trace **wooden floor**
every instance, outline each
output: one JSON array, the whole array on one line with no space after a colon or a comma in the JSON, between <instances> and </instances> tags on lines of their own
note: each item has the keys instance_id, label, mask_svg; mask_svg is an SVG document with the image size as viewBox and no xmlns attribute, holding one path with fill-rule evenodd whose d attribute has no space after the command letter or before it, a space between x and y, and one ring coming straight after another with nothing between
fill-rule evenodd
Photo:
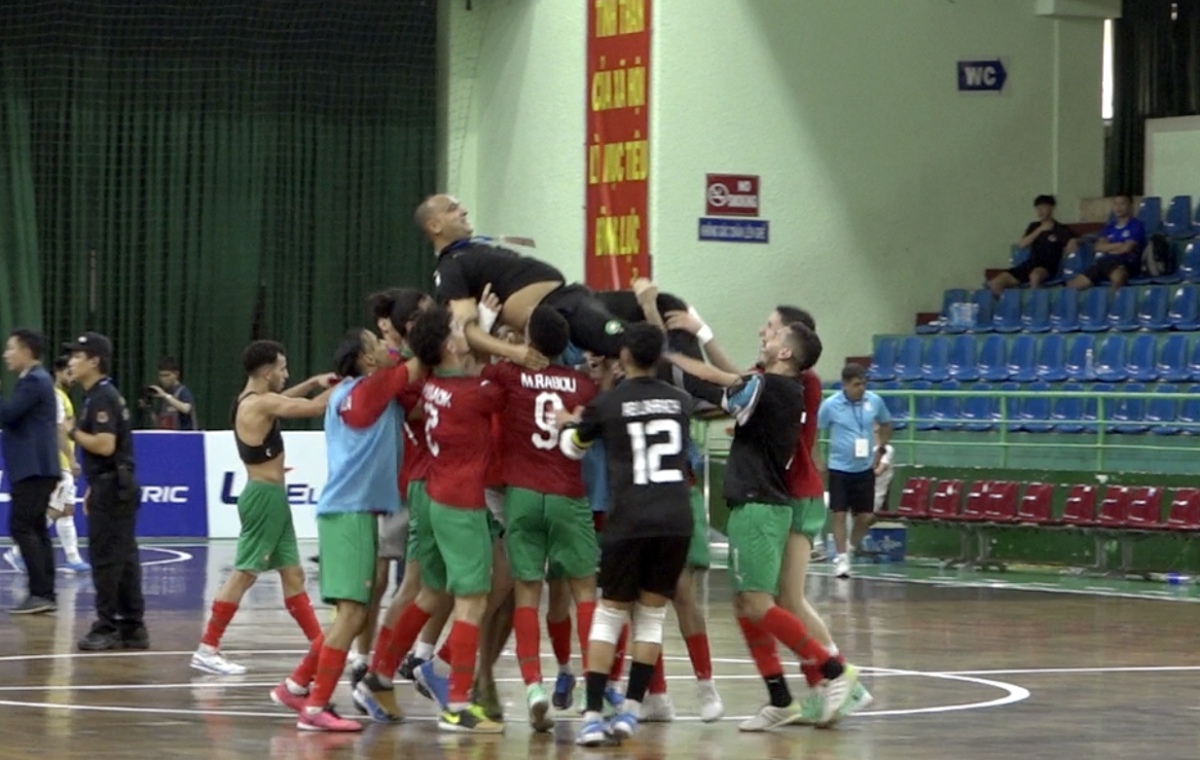
<instances>
[{"instance_id":1,"label":"wooden floor","mask_svg":"<svg viewBox=\"0 0 1200 760\"><path fill-rule=\"evenodd\" d=\"M878 700L870 710L831 730L793 728L761 735L738 734L736 722L764 702L764 689L748 659L730 612L726 573L713 570L705 588L716 675L729 717L714 726L698 722L691 669L673 621L668 622L668 677L680 718L672 725L645 726L637 740L617 749L585 750L573 746L574 717L564 715L554 735L533 735L525 722L515 663L507 653L499 666L509 722L503 737L457 738L437 733L430 704L405 687L401 701L411 719L403 726L371 726L360 736L301 735L288 714L269 703L268 690L291 670L302 651L302 636L282 608L277 580L265 579L253 589L226 636L226 652L252 668L243 678L202 677L187 667L211 599L233 558L233 545L143 547L151 652L81 655L73 645L89 623L93 599L89 578L60 578L60 612L54 617L0 617L0 758L158 758L232 760L239 758L384 758L466 760L601 758L793 759L1076 758L1200 758L1200 605L1161 599L906 582L900 578L843 580L815 576L809 593ZM0 570L0 606L20 599L24 578ZM334 698L345 714L352 713L344 684Z\"/></svg>"}]
</instances>

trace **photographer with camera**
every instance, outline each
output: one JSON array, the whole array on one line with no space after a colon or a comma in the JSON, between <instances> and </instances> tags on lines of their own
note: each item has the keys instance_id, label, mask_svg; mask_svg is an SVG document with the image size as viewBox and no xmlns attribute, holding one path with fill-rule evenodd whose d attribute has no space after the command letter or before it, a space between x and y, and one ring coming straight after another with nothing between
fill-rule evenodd
<instances>
[{"instance_id":1,"label":"photographer with camera","mask_svg":"<svg viewBox=\"0 0 1200 760\"><path fill-rule=\"evenodd\" d=\"M195 402L191 391L181 383L181 372L179 363L174 357L166 356L158 362L158 374L159 384L145 387L137 404L149 417L147 427L152 429L167 430L190 431L197 429L195 421Z\"/></svg>"}]
</instances>

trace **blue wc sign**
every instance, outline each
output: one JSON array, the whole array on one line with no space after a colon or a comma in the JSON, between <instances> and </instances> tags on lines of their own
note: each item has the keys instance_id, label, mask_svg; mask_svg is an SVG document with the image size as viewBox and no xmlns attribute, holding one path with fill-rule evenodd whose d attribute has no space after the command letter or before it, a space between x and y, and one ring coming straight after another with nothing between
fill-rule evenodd
<instances>
[{"instance_id":1,"label":"blue wc sign","mask_svg":"<svg viewBox=\"0 0 1200 760\"><path fill-rule=\"evenodd\" d=\"M1007 79L1007 73L1001 60L975 60L958 62L958 91L963 92L1001 92Z\"/></svg>"}]
</instances>

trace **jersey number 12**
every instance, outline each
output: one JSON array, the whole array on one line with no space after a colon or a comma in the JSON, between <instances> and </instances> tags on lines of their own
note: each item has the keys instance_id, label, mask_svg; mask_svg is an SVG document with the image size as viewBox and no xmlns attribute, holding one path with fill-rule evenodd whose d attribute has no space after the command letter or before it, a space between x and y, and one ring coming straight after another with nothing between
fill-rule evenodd
<instances>
[{"instance_id":1,"label":"jersey number 12","mask_svg":"<svg viewBox=\"0 0 1200 760\"><path fill-rule=\"evenodd\" d=\"M681 469L663 469L663 463L666 458L679 456L683 449L682 430L679 422L672 419L659 419L646 422L631 422L626 425L631 442L633 461L633 480L635 485L675 483L685 480ZM648 438L665 435L666 440L648 445Z\"/></svg>"}]
</instances>

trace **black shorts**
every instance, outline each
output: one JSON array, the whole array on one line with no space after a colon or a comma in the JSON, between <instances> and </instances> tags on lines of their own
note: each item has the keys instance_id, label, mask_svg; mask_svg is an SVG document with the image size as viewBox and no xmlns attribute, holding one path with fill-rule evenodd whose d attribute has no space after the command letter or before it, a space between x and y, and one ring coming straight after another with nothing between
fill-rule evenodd
<instances>
[{"instance_id":1,"label":"black shorts","mask_svg":"<svg viewBox=\"0 0 1200 760\"><path fill-rule=\"evenodd\" d=\"M1137 277L1140 271L1140 259L1126 259L1122 257L1105 255L1097 260L1083 273L1093 284L1109 281L1113 272L1117 269L1123 267L1127 270L1129 278Z\"/></svg>"},{"instance_id":2,"label":"black shorts","mask_svg":"<svg viewBox=\"0 0 1200 760\"><path fill-rule=\"evenodd\" d=\"M833 470L829 470L828 486L829 490L829 508L831 512L840 513L850 512L855 515L872 513L874 509L875 476L872 469L857 473L850 473Z\"/></svg>"},{"instance_id":3,"label":"black shorts","mask_svg":"<svg viewBox=\"0 0 1200 760\"><path fill-rule=\"evenodd\" d=\"M1053 277L1057 274L1060 264L1058 260L1053 261L1041 260L1031 258L1006 271L1020 283L1024 284L1029 282L1030 276L1034 269L1040 268L1046 270L1048 277Z\"/></svg>"},{"instance_id":4,"label":"black shorts","mask_svg":"<svg viewBox=\"0 0 1200 760\"><path fill-rule=\"evenodd\" d=\"M611 601L628 603L637 601L642 591L673 599L678 580L686 565L691 540L690 536L658 536L646 538L602 539L600 566L596 584L602 589L603 598Z\"/></svg>"},{"instance_id":5,"label":"black shorts","mask_svg":"<svg viewBox=\"0 0 1200 760\"><path fill-rule=\"evenodd\" d=\"M604 356L614 358L619 356L625 322L613 314L593 291L583 285L573 284L558 288L543 299L542 303L560 312L569 324L571 341L580 349Z\"/></svg>"}]
</instances>

